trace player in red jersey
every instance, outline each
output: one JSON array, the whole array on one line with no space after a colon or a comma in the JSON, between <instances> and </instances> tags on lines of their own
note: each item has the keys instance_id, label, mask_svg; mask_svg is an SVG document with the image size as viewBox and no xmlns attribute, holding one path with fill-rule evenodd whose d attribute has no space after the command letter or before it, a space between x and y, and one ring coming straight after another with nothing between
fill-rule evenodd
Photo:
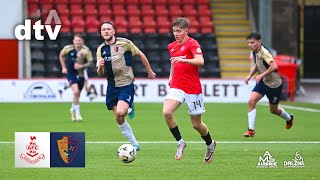
<instances>
[{"instance_id":1,"label":"player in red jersey","mask_svg":"<svg viewBox=\"0 0 320 180\"><path fill-rule=\"evenodd\" d=\"M165 99L163 107L163 114L167 124L171 132L177 141L178 147L175 158L177 160L181 159L183 155L183 151L186 146L186 144L182 138L175 118L174 113L180 106L182 103L186 102L188 106L188 110L194 129L198 131L206 143L207 146L204 161L209 163L213 158L216 144L214 140L212 140L207 127L201 120L201 116L205 111L200 80L198 70L200 66L204 65L204 61L201 49L199 43L194 39L188 36L189 19L180 17L175 19L172 25L172 30L176 41L173 42L168 45L168 50L171 57L171 70L169 80L170 89Z\"/></svg>"}]
</instances>

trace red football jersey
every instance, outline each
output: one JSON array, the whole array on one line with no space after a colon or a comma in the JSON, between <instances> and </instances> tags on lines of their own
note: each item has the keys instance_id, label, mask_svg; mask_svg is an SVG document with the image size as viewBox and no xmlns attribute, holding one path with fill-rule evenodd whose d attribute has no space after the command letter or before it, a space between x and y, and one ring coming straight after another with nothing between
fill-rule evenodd
<instances>
[{"instance_id":1,"label":"red football jersey","mask_svg":"<svg viewBox=\"0 0 320 180\"><path fill-rule=\"evenodd\" d=\"M176 88L184 91L185 93L190 94L201 94L202 92L202 88L200 83L199 74L199 68L198 66L179 62L173 65L173 67L172 78L170 86L170 88ZM185 43L181 44L180 44L176 41L169 44L168 46L168 50L170 54L171 57L179 57L185 59L193 59L195 54L200 54L201 56L202 52L199 43L194 39L190 37L189 37Z\"/></svg>"}]
</instances>

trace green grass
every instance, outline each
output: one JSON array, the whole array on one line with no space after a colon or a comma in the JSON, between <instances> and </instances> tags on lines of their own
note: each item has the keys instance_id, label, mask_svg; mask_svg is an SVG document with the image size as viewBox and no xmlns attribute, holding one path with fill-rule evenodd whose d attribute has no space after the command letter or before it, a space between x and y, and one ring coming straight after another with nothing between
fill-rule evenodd
<instances>
[{"instance_id":1,"label":"green grass","mask_svg":"<svg viewBox=\"0 0 320 180\"><path fill-rule=\"evenodd\" d=\"M319 124L320 113L286 109L290 113L295 114L295 120L293 128L289 130L285 130L285 121L278 117L270 114L266 106L257 105L256 137L247 139L241 135L247 130L247 104L223 104L214 103L206 105L206 112L203 119L209 128L211 136L218 141L214 162L208 164L202 163L205 147L204 143L189 143L185 151L185 156L179 161L173 160L176 149L176 144L158 144L142 143L137 158L133 163L127 164L119 162L116 156L116 150L121 144L117 143L111 144L86 144L86 168L15 168L14 159L14 143L0 144L0 179L238 179L319 179L320 159L319 153L320 149L320 144L253 144L225 143L233 141L320 141ZM84 121L80 123L73 123L69 118L70 103L32 103L28 104L8 103L0 103L1 122L0 127L0 142L14 142L14 132L66 132L73 131L86 133L86 142L107 141L126 141L119 130L111 112L107 111L104 103L81 103L81 110ZM136 104L136 116L133 121L129 121L139 141L170 141L174 140L162 116L162 104ZM185 104L177 111L176 116L184 141L202 141L201 137L192 127ZM273 169L262 169L256 168L259 158L268 150L276 160L279 168ZM297 149L304 158L305 168L297 169L283 169L283 161L293 159ZM320 104L285 103L288 105L320 109Z\"/></svg>"}]
</instances>

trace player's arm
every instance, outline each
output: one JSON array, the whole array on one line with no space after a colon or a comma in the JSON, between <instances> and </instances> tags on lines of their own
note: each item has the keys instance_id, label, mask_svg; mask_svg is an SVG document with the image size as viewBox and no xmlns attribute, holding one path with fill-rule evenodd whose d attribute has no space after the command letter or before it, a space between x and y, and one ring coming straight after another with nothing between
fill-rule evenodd
<instances>
[{"instance_id":1,"label":"player's arm","mask_svg":"<svg viewBox=\"0 0 320 180\"><path fill-rule=\"evenodd\" d=\"M67 69L65 65L65 57L64 57L66 53L66 52L65 48L63 48L60 53L59 55L59 59L62 69L62 73L65 74L67 73Z\"/></svg>"},{"instance_id":2,"label":"player's arm","mask_svg":"<svg viewBox=\"0 0 320 180\"><path fill-rule=\"evenodd\" d=\"M194 58L190 59L185 59L178 57L172 57L170 60L172 64L174 64L178 62L180 62L194 65L199 66L205 65L204 64L204 59L202 55L203 54L196 54L195 53Z\"/></svg>"},{"instance_id":3,"label":"player's arm","mask_svg":"<svg viewBox=\"0 0 320 180\"><path fill-rule=\"evenodd\" d=\"M97 49L96 55L97 59L96 68L97 66L97 73L99 77L102 77L104 74L104 67L105 63L104 65L104 60L101 55L101 47L100 45Z\"/></svg>"},{"instance_id":4,"label":"player's arm","mask_svg":"<svg viewBox=\"0 0 320 180\"><path fill-rule=\"evenodd\" d=\"M245 77L245 84L248 84L248 82L252 77L258 70L257 66L254 62L254 64L251 68L249 75Z\"/></svg>"},{"instance_id":5,"label":"player's arm","mask_svg":"<svg viewBox=\"0 0 320 180\"><path fill-rule=\"evenodd\" d=\"M153 79L154 79L156 75L153 71L147 58L144 53L139 50L135 55L137 55L140 59L144 66L148 74L148 78Z\"/></svg>"},{"instance_id":6,"label":"player's arm","mask_svg":"<svg viewBox=\"0 0 320 180\"><path fill-rule=\"evenodd\" d=\"M174 72L173 71L173 65L171 65L170 72L168 85L170 86L172 78Z\"/></svg>"}]
</instances>

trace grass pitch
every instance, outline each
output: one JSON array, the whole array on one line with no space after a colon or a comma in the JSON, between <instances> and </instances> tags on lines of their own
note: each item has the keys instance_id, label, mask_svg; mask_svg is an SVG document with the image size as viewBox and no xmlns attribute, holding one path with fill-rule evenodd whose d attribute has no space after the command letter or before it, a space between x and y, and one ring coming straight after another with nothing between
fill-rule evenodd
<instances>
[{"instance_id":1,"label":"grass pitch","mask_svg":"<svg viewBox=\"0 0 320 180\"><path fill-rule=\"evenodd\" d=\"M208 164L202 162L205 150L205 144L199 135L192 127L185 104L177 111L176 116L183 138L187 143L183 158L179 161L174 160L176 145L172 136L162 116L162 104L151 104L144 103L136 104L136 117L130 123L137 138L141 143L141 149L138 153L135 161L128 164L121 163L117 158L116 153L118 147L126 141L116 124L111 111L107 111L104 103L81 103L81 110L84 121L79 123L71 122L69 115L70 103L0 103L1 118L0 123L0 179L238 179L319 179L320 145L320 113L284 108L295 115L294 126L289 130L285 129L285 121L280 118L269 113L268 106L257 105L256 137L247 139L241 135L247 130L247 104L231 104L207 103L203 119L208 127L213 138L218 141L214 161ZM74 132L86 132L86 168L14 168L14 132ZM268 150L277 162L278 168L256 168L259 158ZM304 159L305 168L283 168L283 162L294 159L297 150ZM287 105L311 108L320 110L320 104L291 103Z\"/></svg>"}]
</instances>

